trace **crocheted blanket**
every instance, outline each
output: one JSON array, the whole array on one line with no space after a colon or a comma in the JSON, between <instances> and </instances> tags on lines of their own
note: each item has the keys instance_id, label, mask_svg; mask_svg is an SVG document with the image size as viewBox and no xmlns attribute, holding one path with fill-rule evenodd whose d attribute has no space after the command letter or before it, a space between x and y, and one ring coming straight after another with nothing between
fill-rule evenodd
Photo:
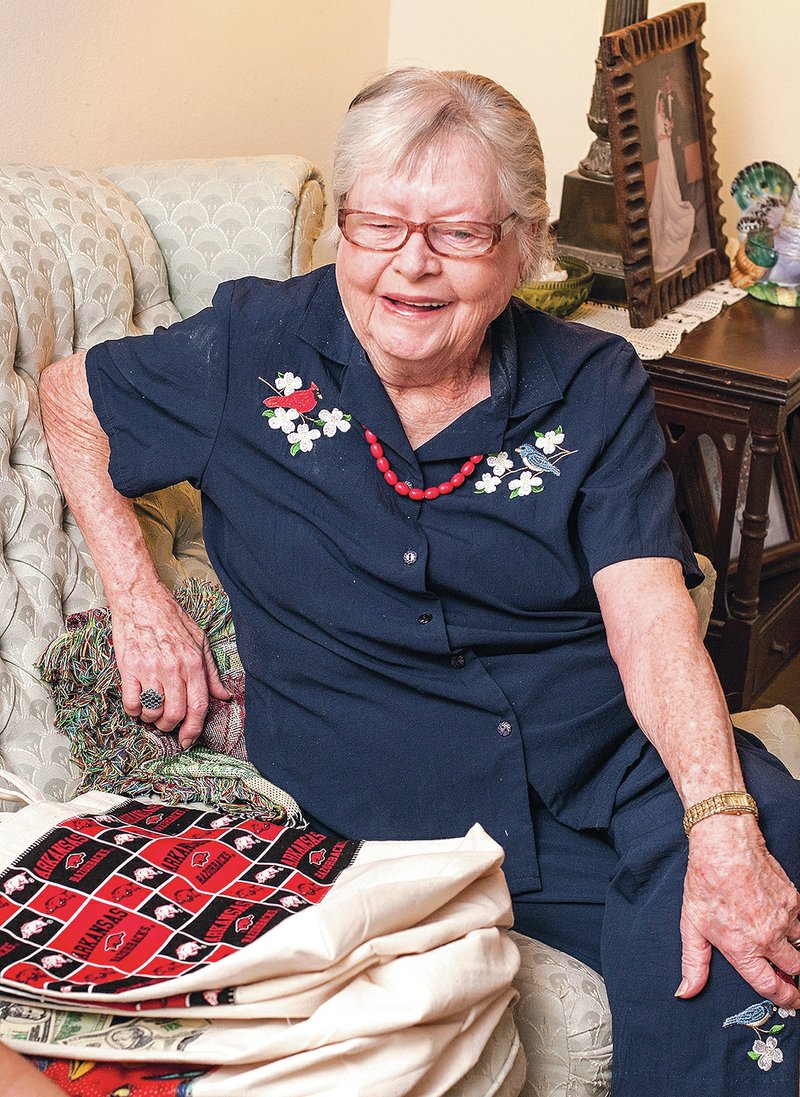
<instances>
[{"instance_id":1,"label":"crocheted blanket","mask_svg":"<svg viewBox=\"0 0 800 1097\"><path fill-rule=\"evenodd\" d=\"M263 777L247 759L244 737L244 672L237 652L229 600L221 586L193 578L173 591L177 602L205 631L222 680L234 697L230 703L211 698L202 734L190 751L181 751L175 734L165 734L126 713L122 705L121 682L114 654L110 610L104 607L69 616L66 631L49 645L36 668L51 689L56 707L55 726L69 738L71 755L82 775L77 792L94 789L124 796L152 795L167 803L207 803L230 810L255 810L268 813L276 822L298 822L303 816L293 798Z\"/></svg>"}]
</instances>

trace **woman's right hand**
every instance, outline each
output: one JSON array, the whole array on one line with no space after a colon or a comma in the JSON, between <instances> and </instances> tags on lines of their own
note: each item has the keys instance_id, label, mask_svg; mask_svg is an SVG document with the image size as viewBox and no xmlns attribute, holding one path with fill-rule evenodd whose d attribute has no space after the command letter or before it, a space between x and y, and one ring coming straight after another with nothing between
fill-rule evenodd
<instances>
[{"instance_id":1,"label":"woman's right hand","mask_svg":"<svg viewBox=\"0 0 800 1097\"><path fill-rule=\"evenodd\" d=\"M180 723L178 742L185 750L200 736L210 696L220 700L231 700L231 695L221 681L204 631L176 602L163 584L156 583L114 601L111 607L114 649L122 683L122 698L125 711L165 732L173 731ZM139 695L146 690L153 690L164 696L163 705L155 709L143 709Z\"/></svg>"}]
</instances>

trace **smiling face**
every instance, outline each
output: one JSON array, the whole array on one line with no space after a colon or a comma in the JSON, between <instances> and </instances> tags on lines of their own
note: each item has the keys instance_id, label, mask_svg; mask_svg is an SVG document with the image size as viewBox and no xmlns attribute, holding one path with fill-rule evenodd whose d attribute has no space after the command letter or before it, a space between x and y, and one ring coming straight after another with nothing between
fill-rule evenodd
<instances>
[{"instance_id":1,"label":"smiling face","mask_svg":"<svg viewBox=\"0 0 800 1097\"><path fill-rule=\"evenodd\" d=\"M521 256L515 233L509 232L488 255L470 259L441 257L430 250L421 232L416 232L398 252L372 252L341 240L336 263L337 283L349 321L371 361L383 379L413 376L442 376L470 368L478 358L488 325L504 309L520 276ZM459 146L451 146L442 157L424 159L413 176L365 172L359 175L346 197L346 207L400 217L417 223L445 220L499 223L511 213L481 155Z\"/></svg>"}]
</instances>

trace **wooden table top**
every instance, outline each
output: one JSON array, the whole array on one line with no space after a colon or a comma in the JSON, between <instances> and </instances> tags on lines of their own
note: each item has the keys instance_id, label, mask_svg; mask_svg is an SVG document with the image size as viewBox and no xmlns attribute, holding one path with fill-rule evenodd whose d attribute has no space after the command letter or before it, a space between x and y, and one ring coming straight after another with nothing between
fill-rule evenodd
<instances>
[{"instance_id":1,"label":"wooden table top","mask_svg":"<svg viewBox=\"0 0 800 1097\"><path fill-rule=\"evenodd\" d=\"M690 380L716 380L744 394L770 397L793 404L800 402L800 309L776 306L747 297L726 308L717 316L684 336L676 351L662 359L645 364L653 376L681 376Z\"/></svg>"}]
</instances>

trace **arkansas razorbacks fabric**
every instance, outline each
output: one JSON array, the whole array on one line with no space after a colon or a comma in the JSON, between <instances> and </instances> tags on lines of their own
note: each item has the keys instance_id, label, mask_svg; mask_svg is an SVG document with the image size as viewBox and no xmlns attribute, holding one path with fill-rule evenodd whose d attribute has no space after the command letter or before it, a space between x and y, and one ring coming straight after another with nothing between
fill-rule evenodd
<instances>
[{"instance_id":1,"label":"arkansas razorbacks fabric","mask_svg":"<svg viewBox=\"0 0 800 1097\"><path fill-rule=\"evenodd\" d=\"M0 874L0 980L55 994L117 992L155 985L215 962L250 944L284 920L322 901L341 873L356 857L360 845L321 827L296 828L278 825L256 815L240 818L191 807L158 806L130 800L100 815L76 814L43 835Z\"/></svg>"},{"instance_id":2,"label":"arkansas razorbacks fabric","mask_svg":"<svg viewBox=\"0 0 800 1097\"><path fill-rule=\"evenodd\" d=\"M45 1070L76 1097L93 1097L129 1063L141 1064L126 1083L135 1097L199 1097L307 1097L311 1093L347 1093L348 1097L439 1097L469 1071L516 996L511 984L520 960L515 947L501 927L511 924L510 896L501 871L502 849L477 825L461 838L414 842L353 842L315 824L281 826L262 816L235 817L204 808L144 803L92 791L68 805L39 802L0 818L0 1039L35 1060L56 1059Z\"/></svg>"}]
</instances>

